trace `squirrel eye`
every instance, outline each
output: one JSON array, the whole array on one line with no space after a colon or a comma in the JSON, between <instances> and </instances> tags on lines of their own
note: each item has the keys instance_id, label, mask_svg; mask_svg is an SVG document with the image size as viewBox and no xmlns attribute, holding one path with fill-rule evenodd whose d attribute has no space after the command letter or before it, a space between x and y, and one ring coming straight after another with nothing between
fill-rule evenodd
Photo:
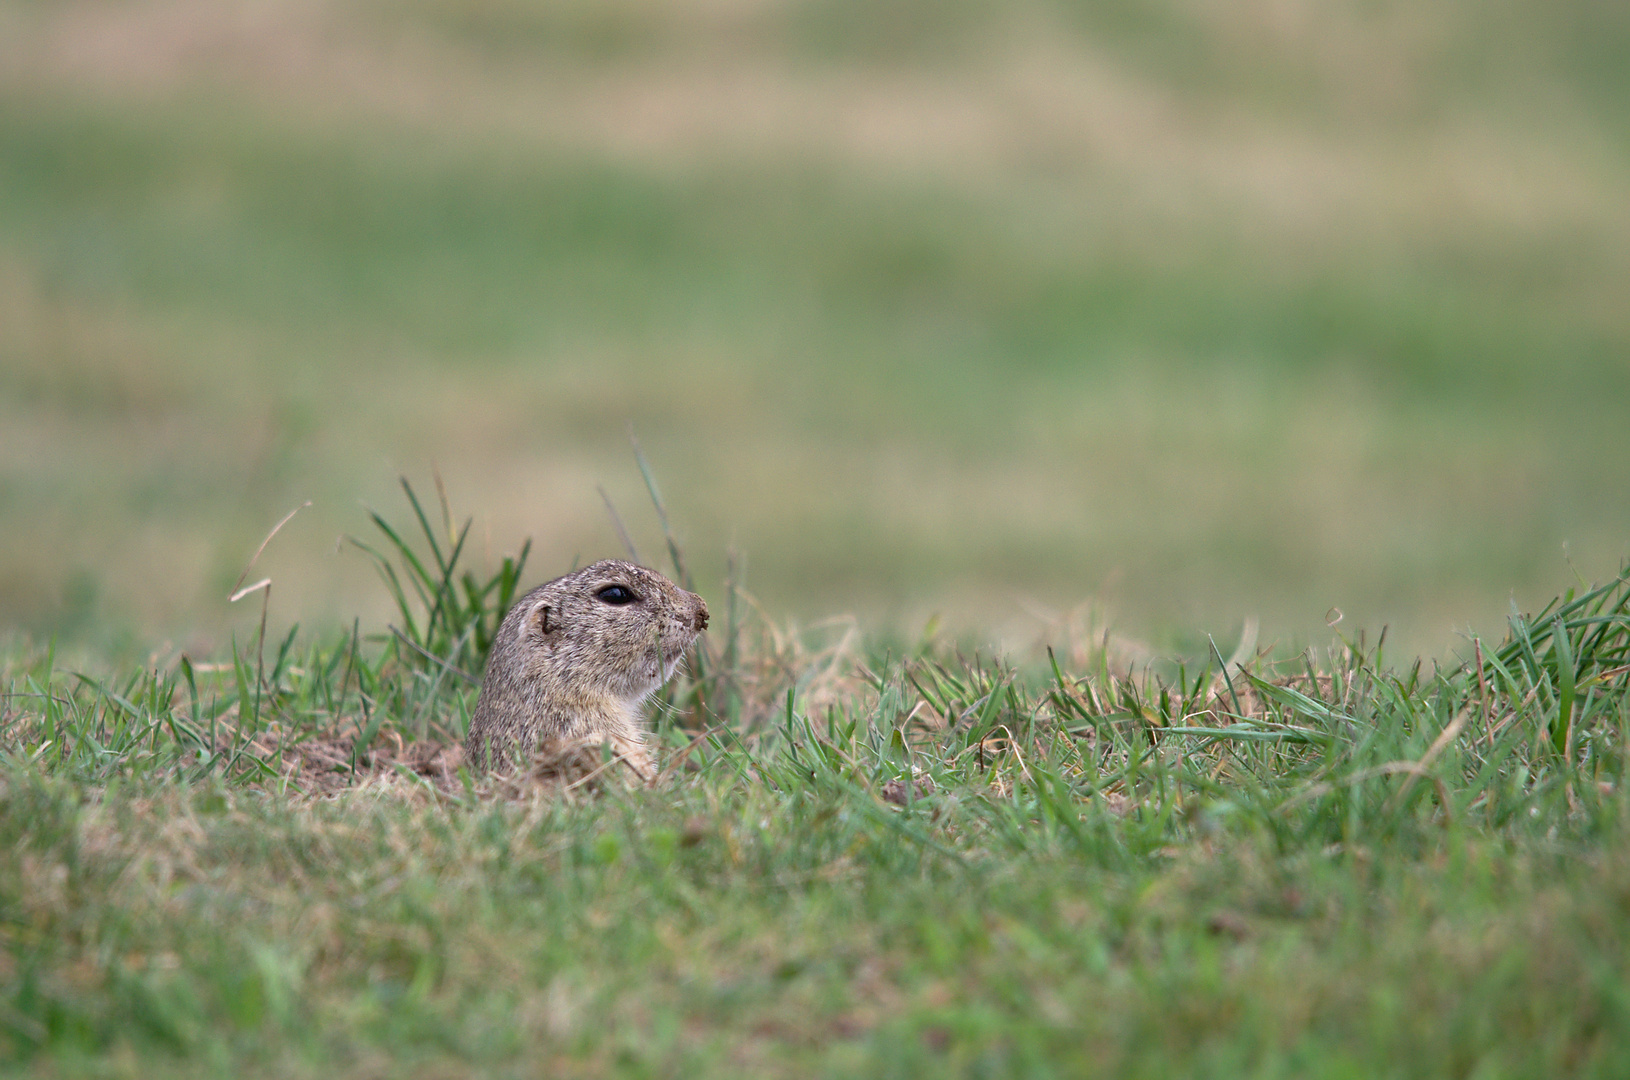
<instances>
[{"instance_id":1,"label":"squirrel eye","mask_svg":"<svg viewBox=\"0 0 1630 1080\"><path fill-rule=\"evenodd\" d=\"M596 595L599 600L610 605L619 606L635 602L638 598L632 591L622 585L610 585L599 590Z\"/></svg>"}]
</instances>

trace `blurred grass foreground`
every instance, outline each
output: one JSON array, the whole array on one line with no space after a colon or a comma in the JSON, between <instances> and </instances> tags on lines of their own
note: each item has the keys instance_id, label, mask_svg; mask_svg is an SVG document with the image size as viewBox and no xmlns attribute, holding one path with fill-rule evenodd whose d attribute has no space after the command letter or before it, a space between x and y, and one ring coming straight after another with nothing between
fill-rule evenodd
<instances>
[{"instance_id":1,"label":"blurred grass foreground","mask_svg":"<svg viewBox=\"0 0 1630 1080\"><path fill-rule=\"evenodd\" d=\"M365 560L332 542L433 462L474 526L471 553L491 568L530 535L540 578L619 548L596 487L603 483L647 553L660 548L625 441L632 422L662 478L704 591L716 595L731 544L752 556L751 588L773 613L852 612L910 627L934 612L987 636L1024 634L1095 596L1156 644L1261 619L1264 637L1307 640L1334 608L1416 650L1443 652L1467 626L1498 637L1510 600L1534 608L1581 576L1610 578L1630 534L1630 6L1585 0L964 2L817 0L294 0L0 3L0 625L103 643L222 632L231 585L269 524L310 498L260 564L277 583L273 619L337 622L380 601Z\"/></svg>"}]
</instances>

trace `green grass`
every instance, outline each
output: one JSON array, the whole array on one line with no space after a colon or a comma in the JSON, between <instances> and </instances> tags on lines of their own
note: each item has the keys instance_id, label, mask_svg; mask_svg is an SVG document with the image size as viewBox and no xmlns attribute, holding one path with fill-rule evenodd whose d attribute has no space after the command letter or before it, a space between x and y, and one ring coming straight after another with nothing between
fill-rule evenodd
<instances>
[{"instance_id":1,"label":"green grass","mask_svg":"<svg viewBox=\"0 0 1630 1080\"><path fill-rule=\"evenodd\" d=\"M317 5L39 3L0 6L0 1074L34 1076L1022 1075L1436 1077L1618 1076L1629 1049L1630 587L1623 574L1630 526L1630 162L1623 6L1596 1L1000 2L353 0ZM618 506L642 555L681 551L714 613L712 636L651 711L667 779L635 789L605 760L550 762L537 780L470 778L454 760L492 628L517 588L623 549L604 502ZM630 424L660 472L673 517L638 514L651 466L627 462ZM460 503L417 496L402 514L397 476L431 473Z\"/></svg>"},{"instance_id":2,"label":"green grass","mask_svg":"<svg viewBox=\"0 0 1630 1080\"><path fill-rule=\"evenodd\" d=\"M214 668L184 656L97 676L60 670L50 649L10 647L0 708L0 1056L21 1075L514 1075L980 1075L1453 1076L1614 1075L1626 1050L1630 803L1625 774L1630 715L1630 577L1563 596L1457 666L1388 664L1380 643L1288 656L1244 647L1228 660L1126 666L1113 636L1061 641L1043 656L970 656L943 639L884 647L843 626L796 634L732 605L654 713L669 777L654 789L630 788L612 771L577 782L494 780L435 770L431 753L460 737L475 689L449 670L500 609L505 580L460 582L458 530L432 506L404 530L376 518L399 604L397 634L245 643Z\"/></svg>"}]
</instances>

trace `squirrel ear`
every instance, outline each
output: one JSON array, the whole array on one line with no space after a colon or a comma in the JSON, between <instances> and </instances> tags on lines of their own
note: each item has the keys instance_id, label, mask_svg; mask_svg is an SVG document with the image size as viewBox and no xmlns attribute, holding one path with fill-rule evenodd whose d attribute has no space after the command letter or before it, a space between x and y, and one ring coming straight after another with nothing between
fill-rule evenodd
<instances>
[{"instance_id":1,"label":"squirrel ear","mask_svg":"<svg viewBox=\"0 0 1630 1080\"><path fill-rule=\"evenodd\" d=\"M531 609L522 625L521 632L523 637L533 629L546 637L560 629L558 614L554 613L547 601L540 601Z\"/></svg>"}]
</instances>

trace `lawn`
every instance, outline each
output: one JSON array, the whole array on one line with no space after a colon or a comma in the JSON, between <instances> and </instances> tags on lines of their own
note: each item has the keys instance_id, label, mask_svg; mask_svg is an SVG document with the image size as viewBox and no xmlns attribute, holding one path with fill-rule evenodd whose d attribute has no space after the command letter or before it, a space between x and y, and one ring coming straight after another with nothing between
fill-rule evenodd
<instances>
[{"instance_id":1,"label":"lawn","mask_svg":"<svg viewBox=\"0 0 1630 1080\"><path fill-rule=\"evenodd\" d=\"M654 786L633 785L609 755L537 756L528 775L472 776L451 756L474 705L473 667L516 568L460 590L454 543L383 542L403 591L394 634L309 644L253 640L212 666L183 657L109 677L58 670L48 649L10 653L0 734L0 1056L21 1075L825 1075L1616 1076L1630 1030L1626 751L1630 722L1630 578L1562 597L1456 667L1388 664L1380 641L1291 656L1247 649L1194 666L1130 661L1115 635L1063 636L1045 654L1006 659L962 651L951 639L882 643L845 623L796 634L733 602L653 711L664 773Z\"/></svg>"}]
</instances>

